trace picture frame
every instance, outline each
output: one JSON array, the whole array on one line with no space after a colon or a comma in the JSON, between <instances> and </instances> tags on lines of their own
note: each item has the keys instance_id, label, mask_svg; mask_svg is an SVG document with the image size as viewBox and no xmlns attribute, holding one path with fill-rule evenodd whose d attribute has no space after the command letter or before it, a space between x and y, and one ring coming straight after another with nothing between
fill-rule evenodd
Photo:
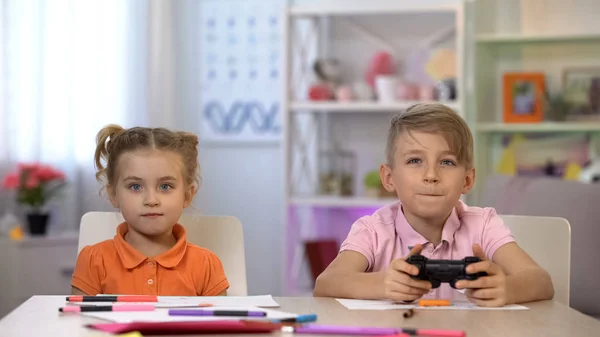
<instances>
[{"instance_id":1,"label":"picture frame","mask_svg":"<svg viewBox=\"0 0 600 337\"><path fill-rule=\"evenodd\" d=\"M543 121L543 115L545 96L545 74L540 72L511 72L503 74L503 118L505 123L536 123Z\"/></svg>"},{"instance_id":2,"label":"picture frame","mask_svg":"<svg viewBox=\"0 0 600 337\"><path fill-rule=\"evenodd\" d=\"M600 66L594 67L569 67L564 69L562 75L562 86L566 101L574 107L574 113L578 115L593 115L600 114Z\"/></svg>"}]
</instances>

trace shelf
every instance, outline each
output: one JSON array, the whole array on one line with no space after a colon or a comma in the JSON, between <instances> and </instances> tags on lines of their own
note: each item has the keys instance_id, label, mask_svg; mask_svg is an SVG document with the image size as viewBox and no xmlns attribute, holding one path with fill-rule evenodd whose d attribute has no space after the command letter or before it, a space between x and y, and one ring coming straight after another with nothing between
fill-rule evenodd
<instances>
[{"instance_id":1,"label":"shelf","mask_svg":"<svg viewBox=\"0 0 600 337\"><path fill-rule=\"evenodd\" d=\"M600 40L600 33L589 33L587 34L560 34L556 35L540 34L531 35L517 34L478 34L475 40L479 43L491 44L500 43L521 43L544 42L573 42L591 40Z\"/></svg>"},{"instance_id":2,"label":"shelf","mask_svg":"<svg viewBox=\"0 0 600 337\"><path fill-rule=\"evenodd\" d=\"M477 128L478 132L499 133L506 133L529 132L533 133L552 132L600 132L600 122L589 121L591 122L553 122L531 123L478 123Z\"/></svg>"},{"instance_id":3,"label":"shelf","mask_svg":"<svg viewBox=\"0 0 600 337\"><path fill-rule=\"evenodd\" d=\"M291 198L290 203L293 205L299 205L319 207L332 208L361 207L381 207L395 202L398 200L393 198L380 198L358 197L347 197L325 196L315 196L313 197L295 197Z\"/></svg>"},{"instance_id":4,"label":"shelf","mask_svg":"<svg viewBox=\"0 0 600 337\"><path fill-rule=\"evenodd\" d=\"M429 4L418 1L378 0L361 3L353 3L344 5L328 3L322 3L318 5L294 5L289 8L289 14L294 17L330 15L344 16L345 15L371 15L412 13L435 12L451 12L456 11L456 5L452 5L449 1L434 1L428 0Z\"/></svg>"},{"instance_id":5,"label":"shelf","mask_svg":"<svg viewBox=\"0 0 600 337\"><path fill-rule=\"evenodd\" d=\"M292 110L299 111L310 111L327 112L347 112L353 113L374 112L394 112L404 110L413 105L419 103L434 103L432 102L424 102L412 101L388 103L368 102L347 102L325 101L320 102L306 101L304 102L292 102L290 106ZM446 105L454 110L459 110L460 104L456 101L451 101L449 102L438 102Z\"/></svg>"}]
</instances>

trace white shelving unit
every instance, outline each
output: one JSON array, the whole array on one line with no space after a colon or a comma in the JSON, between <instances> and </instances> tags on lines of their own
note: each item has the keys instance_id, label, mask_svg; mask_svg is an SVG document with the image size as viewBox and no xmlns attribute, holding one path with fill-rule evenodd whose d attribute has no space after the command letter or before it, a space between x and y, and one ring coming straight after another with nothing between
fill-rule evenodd
<instances>
[{"instance_id":1,"label":"white shelving unit","mask_svg":"<svg viewBox=\"0 0 600 337\"><path fill-rule=\"evenodd\" d=\"M518 34L514 33L502 34L495 34L478 34L476 37L477 43L484 44L516 43L525 43L548 42L567 42L590 41L600 42L600 33L563 34L554 34L554 35L542 33L543 34Z\"/></svg>"},{"instance_id":2,"label":"white shelving unit","mask_svg":"<svg viewBox=\"0 0 600 337\"><path fill-rule=\"evenodd\" d=\"M392 103L364 102L317 102L306 101L302 102L293 102L290 107L290 109L296 112L311 112L334 113L342 112L353 113L384 112L384 113L395 112L406 109L415 104L425 102L413 101L408 101ZM458 111L460 107L460 102L456 101L444 102L440 102Z\"/></svg>"},{"instance_id":3,"label":"white shelving unit","mask_svg":"<svg viewBox=\"0 0 600 337\"><path fill-rule=\"evenodd\" d=\"M586 134L591 135L590 151L595 151L599 148L600 122L588 121L545 122L522 124L504 123L502 117L502 76L504 72L525 71L539 71L545 73L547 89L552 93L561 89L563 70L569 67L600 67L600 27L596 24L600 19L600 2L591 0L577 0L570 2L555 0L536 1L523 0L498 1L494 0L477 0L468 3L467 10L468 33L473 37L474 47L469 49L467 58L473 59L468 73L473 74L473 91L466 105L468 120L474 132L477 179L476 187L468 201L473 204L480 204L480 194L487 176L493 173L503 150L502 137L517 134L545 134L549 135Z\"/></svg>"},{"instance_id":4,"label":"white shelving unit","mask_svg":"<svg viewBox=\"0 0 600 337\"><path fill-rule=\"evenodd\" d=\"M396 59L404 61L412 48L420 48L441 40L455 49L457 58L457 101L442 102L464 115L466 92L463 88L464 72L464 31L463 0L433 0L423 1L401 0L329 0L289 5L286 12L285 55L284 74L287 85L283 99L284 139L283 143L285 198L285 225L286 229L284 265L284 295L302 294L312 290L303 261L302 240L326 237L334 232L345 234L359 215L396 201L389 198L370 198L363 195L362 178L367 171L377 169L384 160L385 139L390 116L419 102L380 103L376 101L353 101L349 102L323 101L316 102L307 100L306 90L312 81L312 61L317 58L335 58L341 61L349 81L353 83L363 78L362 74L374 52L387 49ZM355 152L356 164L354 171L354 196L344 197L319 195L317 191L318 183L319 153L337 146Z\"/></svg>"}]
</instances>

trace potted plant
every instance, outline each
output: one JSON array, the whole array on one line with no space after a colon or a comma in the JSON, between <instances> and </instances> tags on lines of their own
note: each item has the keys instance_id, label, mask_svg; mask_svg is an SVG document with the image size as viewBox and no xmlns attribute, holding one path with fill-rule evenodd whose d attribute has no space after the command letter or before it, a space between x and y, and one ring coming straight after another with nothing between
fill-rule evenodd
<instances>
[{"instance_id":1,"label":"potted plant","mask_svg":"<svg viewBox=\"0 0 600 337\"><path fill-rule=\"evenodd\" d=\"M565 93L561 92L553 94L546 92L545 109L544 115L547 120L554 121L565 121L574 108L574 106L566 97Z\"/></svg>"},{"instance_id":2,"label":"potted plant","mask_svg":"<svg viewBox=\"0 0 600 337\"><path fill-rule=\"evenodd\" d=\"M19 164L16 172L10 173L4 177L2 185L4 189L16 190L18 203L27 206L27 216L28 230L31 235L45 235L49 218L49 215L45 207L50 199L56 195L59 190L65 183L65 178L62 172L48 165L43 165L36 163L30 164Z\"/></svg>"},{"instance_id":3,"label":"potted plant","mask_svg":"<svg viewBox=\"0 0 600 337\"><path fill-rule=\"evenodd\" d=\"M378 198L380 193L380 189L382 185L378 171L374 170L369 172L365 175L364 180L365 194L367 197Z\"/></svg>"}]
</instances>

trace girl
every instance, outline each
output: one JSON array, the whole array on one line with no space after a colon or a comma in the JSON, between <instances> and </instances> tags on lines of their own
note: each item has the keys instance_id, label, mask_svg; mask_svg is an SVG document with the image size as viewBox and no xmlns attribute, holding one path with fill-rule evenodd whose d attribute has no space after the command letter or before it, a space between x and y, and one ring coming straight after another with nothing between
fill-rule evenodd
<instances>
[{"instance_id":1,"label":"girl","mask_svg":"<svg viewBox=\"0 0 600 337\"><path fill-rule=\"evenodd\" d=\"M78 257L72 281L72 291L73 295L126 294L175 296L204 296L225 295L229 284L220 261L216 254L187 242L185 229L177 223L184 209L190 205L199 185L198 137L190 133L169 131L163 128L147 128L139 127L124 129L117 125L109 125L98 131L95 157L96 179L104 184L111 203L115 208L119 208L125 220L118 228L114 238L82 249Z\"/></svg>"}]
</instances>

